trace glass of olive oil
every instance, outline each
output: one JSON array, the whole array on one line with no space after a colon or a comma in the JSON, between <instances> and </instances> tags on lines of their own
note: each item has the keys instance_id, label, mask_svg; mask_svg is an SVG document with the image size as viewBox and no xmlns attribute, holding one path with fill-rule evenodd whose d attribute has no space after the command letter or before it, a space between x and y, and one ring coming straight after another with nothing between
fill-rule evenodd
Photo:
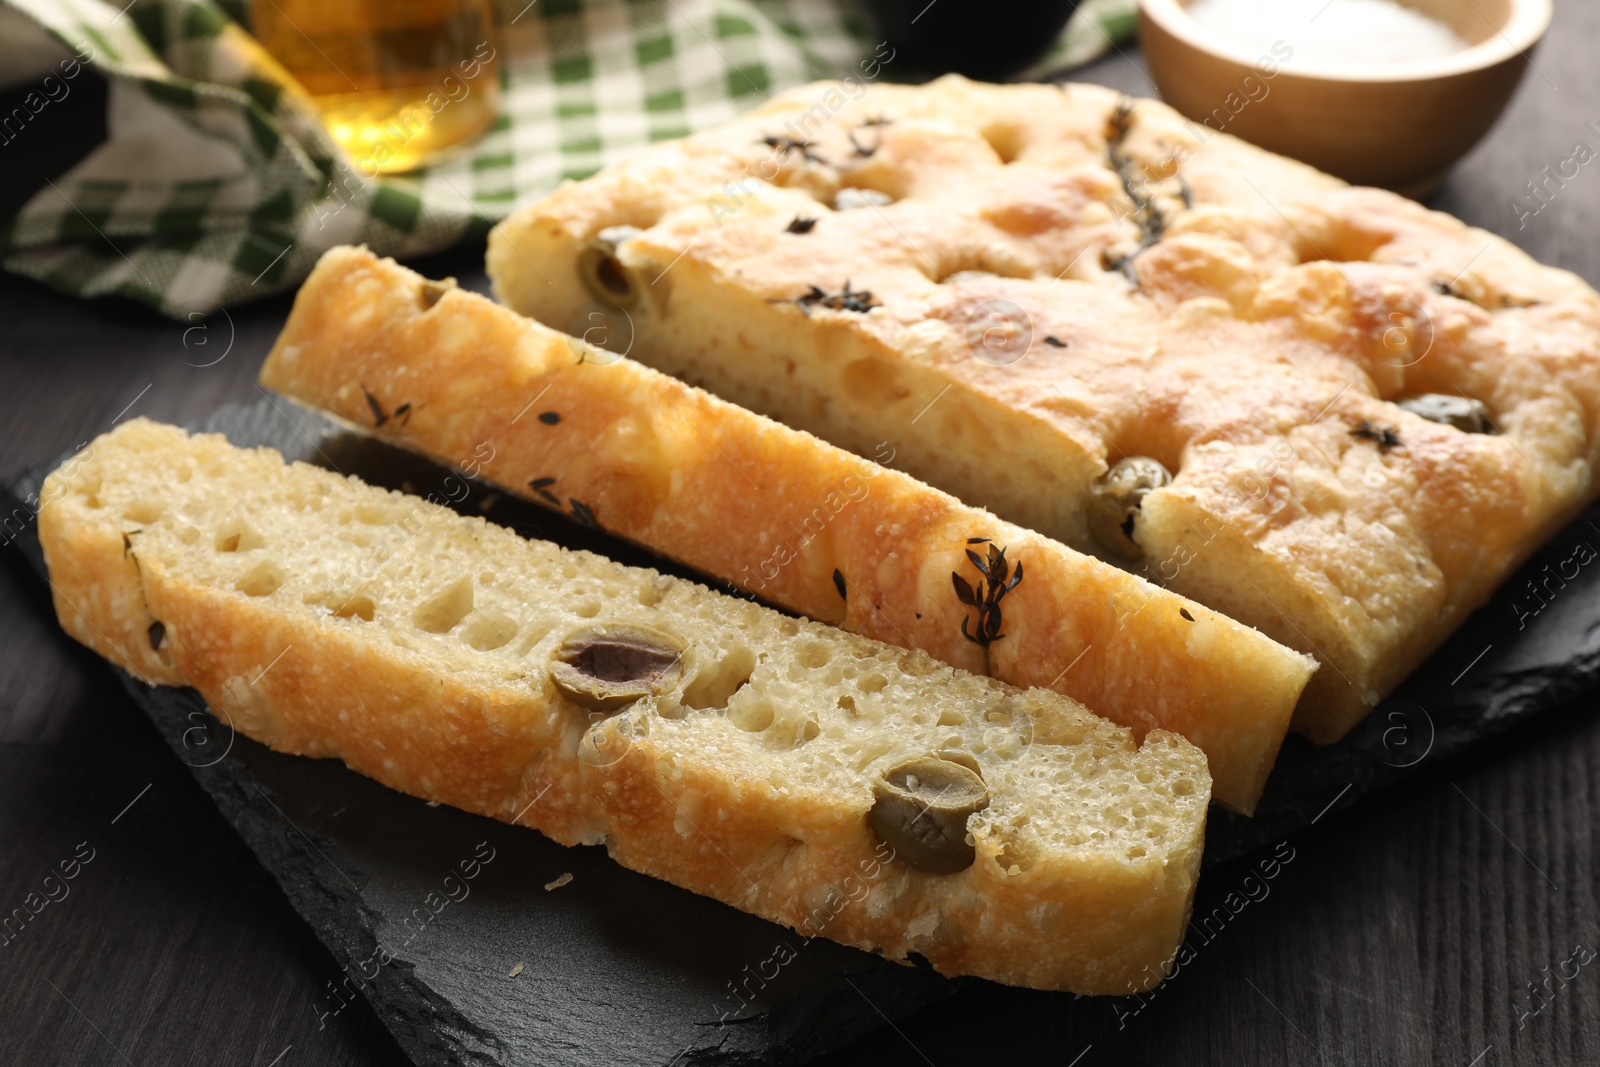
<instances>
[{"instance_id":1,"label":"glass of olive oil","mask_svg":"<svg viewBox=\"0 0 1600 1067\"><path fill-rule=\"evenodd\" d=\"M436 160L441 154L480 135L493 121L499 104L499 80L492 0L252 0L251 17L255 37L312 95L332 136L366 175L404 172Z\"/></svg>"}]
</instances>

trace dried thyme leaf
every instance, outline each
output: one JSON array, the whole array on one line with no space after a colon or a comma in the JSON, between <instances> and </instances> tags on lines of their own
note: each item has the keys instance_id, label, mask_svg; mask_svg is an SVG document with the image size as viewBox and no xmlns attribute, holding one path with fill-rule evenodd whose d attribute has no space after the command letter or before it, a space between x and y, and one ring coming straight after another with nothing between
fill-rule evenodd
<instances>
[{"instance_id":1,"label":"dried thyme leaf","mask_svg":"<svg viewBox=\"0 0 1600 1067\"><path fill-rule=\"evenodd\" d=\"M852 147L854 158L859 159L871 158L881 147L882 139L881 128L892 123L890 120L880 115L862 121L847 133L847 137ZM872 145L863 145L857 138L857 132L862 129L872 129L876 132Z\"/></svg>"},{"instance_id":2,"label":"dried thyme leaf","mask_svg":"<svg viewBox=\"0 0 1600 1067\"><path fill-rule=\"evenodd\" d=\"M759 142L776 151L784 157L798 152L805 161L824 166L831 166L828 161L814 151L814 142L804 139L799 139L785 135L768 135L761 138Z\"/></svg>"},{"instance_id":3,"label":"dried thyme leaf","mask_svg":"<svg viewBox=\"0 0 1600 1067\"><path fill-rule=\"evenodd\" d=\"M1351 437L1362 440L1369 440L1375 442L1380 452L1385 453L1391 449L1405 447L1396 429L1380 426L1363 417L1349 432Z\"/></svg>"},{"instance_id":4,"label":"dried thyme leaf","mask_svg":"<svg viewBox=\"0 0 1600 1067\"><path fill-rule=\"evenodd\" d=\"M808 317L812 307L820 306L839 311L847 311L864 314L876 307L882 306L870 290L853 290L851 281L847 280L842 290L836 293L831 293L812 283L807 293L795 298L769 298L768 303L793 303Z\"/></svg>"},{"instance_id":5,"label":"dried thyme leaf","mask_svg":"<svg viewBox=\"0 0 1600 1067\"><path fill-rule=\"evenodd\" d=\"M572 517L581 524L597 530L601 528L593 510L590 506L574 498L569 498Z\"/></svg>"},{"instance_id":6,"label":"dried thyme leaf","mask_svg":"<svg viewBox=\"0 0 1600 1067\"><path fill-rule=\"evenodd\" d=\"M362 386L362 390L367 404L374 418L374 427L381 427L387 422L390 416L386 414L378 400L371 391Z\"/></svg>"},{"instance_id":7,"label":"dried thyme leaf","mask_svg":"<svg viewBox=\"0 0 1600 1067\"><path fill-rule=\"evenodd\" d=\"M549 487L557 481L554 477L541 477L532 480L528 483L530 488L549 504L560 508L560 500L556 495L549 491Z\"/></svg>"}]
</instances>

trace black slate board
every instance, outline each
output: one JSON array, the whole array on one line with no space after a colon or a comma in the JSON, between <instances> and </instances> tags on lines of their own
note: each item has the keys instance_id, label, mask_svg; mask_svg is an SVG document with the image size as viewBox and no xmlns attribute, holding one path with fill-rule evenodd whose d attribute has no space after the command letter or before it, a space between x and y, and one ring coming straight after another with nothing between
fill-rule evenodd
<instances>
[{"instance_id":1,"label":"black slate board","mask_svg":"<svg viewBox=\"0 0 1600 1067\"><path fill-rule=\"evenodd\" d=\"M416 1063L654 1065L799 1063L940 998L960 986L922 966L908 967L790 931L618 867L598 848L565 849L524 830L397 794L334 763L280 755L233 733L189 690L152 689L124 674L125 686L342 965L345 984L327 989L316 1011L333 1013L363 995ZM1253 854L1336 811L1534 716L1561 708L1600 679L1600 580L1589 565L1600 539L1600 506L1563 531L1343 743L1324 749L1290 737L1254 820L1212 811L1205 868ZM195 428L223 432L238 445L264 444L388 487L459 494L454 473L359 435L283 400L265 396L255 404L223 408ZM683 574L632 546L476 484L457 507L538 537ZM7 479L5 513L30 515L44 467ZM42 561L31 529L14 540L43 575ZM572 882L549 893L542 887L567 872Z\"/></svg>"}]
</instances>

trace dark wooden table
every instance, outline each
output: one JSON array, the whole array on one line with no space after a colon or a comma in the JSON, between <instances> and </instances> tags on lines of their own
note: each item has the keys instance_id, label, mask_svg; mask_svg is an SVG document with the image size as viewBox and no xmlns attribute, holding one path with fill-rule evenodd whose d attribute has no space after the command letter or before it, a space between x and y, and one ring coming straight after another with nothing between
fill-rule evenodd
<instances>
[{"instance_id":1,"label":"dark wooden table","mask_svg":"<svg viewBox=\"0 0 1600 1067\"><path fill-rule=\"evenodd\" d=\"M1064 1067L1142 1064L1444 1064L1461 1066L1600 1064L1600 717L1580 707L1517 733L1470 759L1430 767L1412 786L1327 820L1285 848L1293 857L1271 881L1247 881L1249 865L1221 869L1200 887L1201 911L1246 888L1252 898L1173 981L1141 1001L1103 1002L1067 1015L1062 997L978 985L831 1058L828 1063L1046 1063ZM403 1057L369 1011L353 1008L319 1026L315 995L338 969L99 660L58 631L42 590L13 553L0 551L0 916L19 906L61 862L92 855L56 900L0 948L0 1062L11 1064L235 1064L279 1067L400 1063ZM254 398L253 376L288 308L284 297L242 307L194 329L121 304L83 304L9 277L0 280L0 470L53 458L132 414L186 423L224 402ZM1556 23L1507 118L1451 178L1434 203L1600 284L1600 165L1589 164L1520 229L1512 202L1545 166L1569 158L1578 140L1600 150L1600 103L1600 4L1559 0ZM87 90L29 127L28 141L0 148L0 217L92 141L104 99ZM1144 96L1155 93L1133 49L1099 62L1080 76ZM468 251L419 264L482 287L481 254Z\"/></svg>"}]
</instances>

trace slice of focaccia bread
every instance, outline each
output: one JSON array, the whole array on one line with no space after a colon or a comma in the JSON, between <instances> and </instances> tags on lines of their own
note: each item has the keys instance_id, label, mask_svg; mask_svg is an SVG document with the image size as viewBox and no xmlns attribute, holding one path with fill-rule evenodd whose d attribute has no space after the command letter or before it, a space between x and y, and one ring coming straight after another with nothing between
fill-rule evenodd
<instances>
[{"instance_id":1,"label":"slice of focaccia bread","mask_svg":"<svg viewBox=\"0 0 1600 1067\"><path fill-rule=\"evenodd\" d=\"M99 438L47 480L38 524L59 618L69 634L151 683L192 686L236 729L281 751L333 758L404 792L538 829L562 843L603 842L621 863L811 934L898 956L919 952L940 970L1036 987L1109 994L1144 988L1172 956L1185 926L1201 852L1209 782L1203 754L1173 733L1154 731L1142 741L1054 692L1013 688L905 651L668 577L535 541L427 502L212 437L136 419Z\"/></svg>"},{"instance_id":2,"label":"slice of focaccia bread","mask_svg":"<svg viewBox=\"0 0 1600 1067\"><path fill-rule=\"evenodd\" d=\"M1019 685L1055 688L1142 735L1159 727L1181 733L1208 754L1215 799L1241 811L1253 809L1314 662L1255 631L1105 563L969 507L909 477L751 413L629 360L596 351L469 292L442 287L362 249L330 250L306 282L260 377L264 385L359 424L396 443L463 466L525 497L567 512L799 613ZM1004 573L988 577L992 556L1004 551Z\"/></svg>"},{"instance_id":3,"label":"slice of focaccia bread","mask_svg":"<svg viewBox=\"0 0 1600 1067\"><path fill-rule=\"evenodd\" d=\"M987 86L949 77L923 87L811 85L788 92L728 126L651 149L519 211L491 234L488 268L502 300L557 326L597 299L627 311L635 358L864 455L888 438L907 472L1045 535L1110 558L1320 659L1294 724L1320 742L1339 738L1455 628L1537 545L1592 497L1600 412L1600 297L1573 274L1541 267L1503 240L1386 192L1357 188L1183 120L1159 102L1125 100L1098 86Z\"/></svg>"}]
</instances>

